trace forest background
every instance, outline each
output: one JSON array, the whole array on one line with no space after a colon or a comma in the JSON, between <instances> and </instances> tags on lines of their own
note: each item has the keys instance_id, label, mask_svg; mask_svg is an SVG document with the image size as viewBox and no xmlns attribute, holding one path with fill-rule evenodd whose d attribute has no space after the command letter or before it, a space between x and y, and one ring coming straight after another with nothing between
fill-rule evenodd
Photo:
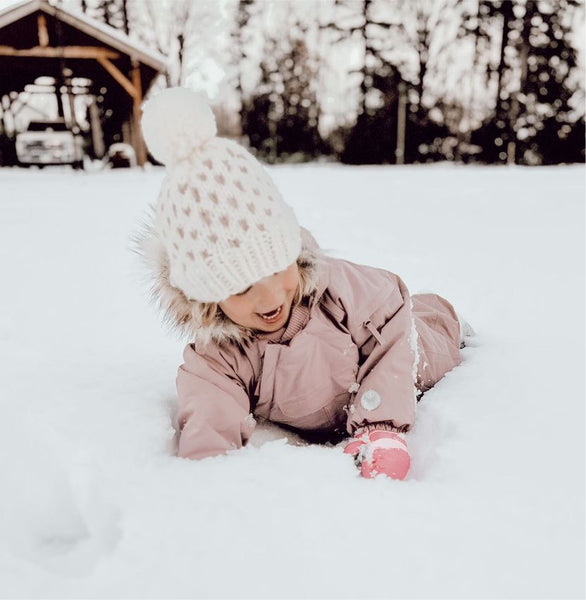
<instances>
[{"instance_id":1,"label":"forest background","mask_svg":"<svg viewBox=\"0 0 586 600\"><path fill-rule=\"evenodd\" d=\"M402 164L445 161L534 165L585 162L584 87L584 2L580 0L56 0L62 7L77 10L128 34L131 39L167 57L168 71L153 88L181 85L206 92L213 104L221 134L246 142L265 163L298 162L325 158L350 164Z\"/></svg>"}]
</instances>

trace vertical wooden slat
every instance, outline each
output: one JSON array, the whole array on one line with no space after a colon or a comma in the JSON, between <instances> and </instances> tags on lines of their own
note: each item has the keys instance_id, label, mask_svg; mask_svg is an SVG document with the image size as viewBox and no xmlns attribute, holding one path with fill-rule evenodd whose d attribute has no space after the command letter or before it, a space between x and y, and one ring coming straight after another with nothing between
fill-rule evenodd
<instances>
[{"instance_id":1,"label":"vertical wooden slat","mask_svg":"<svg viewBox=\"0 0 586 600\"><path fill-rule=\"evenodd\" d=\"M90 125L93 147L96 157L100 159L104 157L106 151L103 132L99 116L99 111L95 97L94 97L90 106L89 107Z\"/></svg>"},{"instance_id":2,"label":"vertical wooden slat","mask_svg":"<svg viewBox=\"0 0 586 600\"><path fill-rule=\"evenodd\" d=\"M146 150L140 125L142 113L142 84L141 80L140 63L133 57L132 62L131 78L135 93L133 97L133 120L134 142L135 151L137 156L137 163L141 166L146 163Z\"/></svg>"},{"instance_id":3,"label":"vertical wooden slat","mask_svg":"<svg viewBox=\"0 0 586 600\"><path fill-rule=\"evenodd\" d=\"M37 18L37 24L38 34L39 46L44 47L49 46L49 37L46 19L43 14L39 14Z\"/></svg>"}]
</instances>

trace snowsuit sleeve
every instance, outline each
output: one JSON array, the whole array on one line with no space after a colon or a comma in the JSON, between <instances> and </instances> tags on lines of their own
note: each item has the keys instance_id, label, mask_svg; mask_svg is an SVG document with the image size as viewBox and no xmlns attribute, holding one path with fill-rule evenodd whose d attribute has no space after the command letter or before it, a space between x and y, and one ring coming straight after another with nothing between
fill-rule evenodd
<instances>
[{"instance_id":1,"label":"snowsuit sleeve","mask_svg":"<svg viewBox=\"0 0 586 600\"><path fill-rule=\"evenodd\" d=\"M359 347L360 363L357 379L360 386L354 397L348 416L347 431L352 434L358 427L378 423L385 423L400 431L409 431L415 419L416 395L415 381L416 375L416 353L414 349L416 342L416 337L411 311L411 302L407 288L400 278L389 273L393 281L392 290L381 306L363 321L351 324L351 332Z\"/></svg>"},{"instance_id":2,"label":"snowsuit sleeve","mask_svg":"<svg viewBox=\"0 0 586 600\"><path fill-rule=\"evenodd\" d=\"M342 282L342 293L337 301L341 303L346 314L346 326L358 348L359 356L359 368L356 380L358 385L352 396L347 419L347 431L351 434L361 427L382 422L399 431L408 431L414 422L416 402L416 382L417 339L412 315L411 300L406 286L399 277L389 272L346 263L339 278Z\"/></svg>"},{"instance_id":3,"label":"snowsuit sleeve","mask_svg":"<svg viewBox=\"0 0 586 600\"><path fill-rule=\"evenodd\" d=\"M184 351L184 363L179 369L177 379L177 387L179 403L178 418L179 431L178 456L187 458L198 459L224 453L231 449L239 448L246 444L255 427L255 422L250 412L250 400L244 384L231 367L228 359L218 351L210 355L198 354L190 344Z\"/></svg>"}]
</instances>

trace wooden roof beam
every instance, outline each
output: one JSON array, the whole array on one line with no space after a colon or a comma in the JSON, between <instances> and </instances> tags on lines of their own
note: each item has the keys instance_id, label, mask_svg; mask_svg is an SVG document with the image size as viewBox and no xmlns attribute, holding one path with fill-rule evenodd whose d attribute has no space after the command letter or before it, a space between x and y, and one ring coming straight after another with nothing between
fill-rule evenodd
<instances>
[{"instance_id":1,"label":"wooden roof beam","mask_svg":"<svg viewBox=\"0 0 586 600\"><path fill-rule=\"evenodd\" d=\"M0 46L0 56L43 58L57 58L61 57L75 59L116 59L120 57L119 53L104 49L100 47L84 46L43 47L39 46L27 49L16 49L10 46Z\"/></svg>"},{"instance_id":2,"label":"wooden roof beam","mask_svg":"<svg viewBox=\"0 0 586 600\"><path fill-rule=\"evenodd\" d=\"M107 72L121 85L131 98L135 99L141 97L141 90L136 88L134 84L112 63L105 57L97 57L98 61Z\"/></svg>"}]
</instances>

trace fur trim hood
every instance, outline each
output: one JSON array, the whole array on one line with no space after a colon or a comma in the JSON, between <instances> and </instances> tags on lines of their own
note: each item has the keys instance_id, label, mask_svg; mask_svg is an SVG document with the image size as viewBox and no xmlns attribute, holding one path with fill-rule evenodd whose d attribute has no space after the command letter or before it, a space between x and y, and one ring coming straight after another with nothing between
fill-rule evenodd
<instances>
[{"instance_id":1,"label":"fur trim hood","mask_svg":"<svg viewBox=\"0 0 586 600\"><path fill-rule=\"evenodd\" d=\"M231 343L242 345L253 337L252 331L234 323L223 314L217 304L200 302L189 300L181 290L171 285L169 278L169 263L165 248L154 227L154 212L133 240L133 249L141 258L147 269L150 282L150 297L162 312L164 322L170 329L198 347L203 347L211 342L221 345ZM311 306L315 304L323 292L320 288L321 259L323 254L312 235L301 227L302 249L297 261L299 269L301 285L301 298Z\"/></svg>"}]
</instances>

